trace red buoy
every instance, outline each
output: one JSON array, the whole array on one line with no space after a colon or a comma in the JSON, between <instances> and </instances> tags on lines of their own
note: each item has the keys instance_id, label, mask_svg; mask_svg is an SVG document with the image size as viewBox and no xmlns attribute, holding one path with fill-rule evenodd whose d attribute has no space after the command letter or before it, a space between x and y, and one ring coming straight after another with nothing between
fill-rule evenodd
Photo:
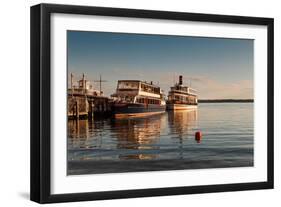
<instances>
[{"instance_id":1,"label":"red buoy","mask_svg":"<svg viewBox=\"0 0 281 207\"><path fill-rule=\"evenodd\" d=\"M200 131L196 131L198 132L195 132L195 139L199 144L202 138L202 133Z\"/></svg>"}]
</instances>

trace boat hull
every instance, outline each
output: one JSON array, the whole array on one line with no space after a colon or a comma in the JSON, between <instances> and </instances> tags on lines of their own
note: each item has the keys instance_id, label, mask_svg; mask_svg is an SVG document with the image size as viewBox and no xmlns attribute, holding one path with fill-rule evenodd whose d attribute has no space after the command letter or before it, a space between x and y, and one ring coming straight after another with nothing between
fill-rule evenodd
<instances>
[{"instance_id":1,"label":"boat hull","mask_svg":"<svg viewBox=\"0 0 281 207\"><path fill-rule=\"evenodd\" d=\"M167 104L167 110L193 110L197 109L198 105L194 105L182 104Z\"/></svg>"},{"instance_id":2,"label":"boat hull","mask_svg":"<svg viewBox=\"0 0 281 207\"><path fill-rule=\"evenodd\" d=\"M137 117L144 116L153 115L155 114L164 113L166 108L166 105L146 104L133 104L116 103L117 104L114 104L113 110L114 116L117 118L121 118L132 117L139 116Z\"/></svg>"}]
</instances>

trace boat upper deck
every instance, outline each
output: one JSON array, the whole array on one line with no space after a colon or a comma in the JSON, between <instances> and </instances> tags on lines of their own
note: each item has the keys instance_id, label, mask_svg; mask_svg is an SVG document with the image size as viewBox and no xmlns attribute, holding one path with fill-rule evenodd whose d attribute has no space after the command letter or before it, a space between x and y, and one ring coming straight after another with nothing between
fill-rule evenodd
<instances>
[{"instance_id":1,"label":"boat upper deck","mask_svg":"<svg viewBox=\"0 0 281 207\"><path fill-rule=\"evenodd\" d=\"M175 95L175 94L179 95L188 96L188 95L197 96L197 91L194 89L188 86L184 86L183 83L183 77L181 74L179 77L179 82L175 84L175 85L171 87L169 94L171 96Z\"/></svg>"},{"instance_id":2,"label":"boat upper deck","mask_svg":"<svg viewBox=\"0 0 281 207\"><path fill-rule=\"evenodd\" d=\"M138 96L136 95L149 97L160 98L161 96L161 90L159 86L153 84L153 82L148 83L148 82L137 80L119 80L117 86L116 95L119 96Z\"/></svg>"},{"instance_id":3,"label":"boat upper deck","mask_svg":"<svg viewBox=\"0 0 281 207\"><path fill-rule=\"evenodd\" d=\"M169 93L169 94L174 93L186 95L190 95L197 96L197 91L194 89L187 86L184 86L176 84L175 86L171 87L171 89Z\"/></svg>"}]
</instances>

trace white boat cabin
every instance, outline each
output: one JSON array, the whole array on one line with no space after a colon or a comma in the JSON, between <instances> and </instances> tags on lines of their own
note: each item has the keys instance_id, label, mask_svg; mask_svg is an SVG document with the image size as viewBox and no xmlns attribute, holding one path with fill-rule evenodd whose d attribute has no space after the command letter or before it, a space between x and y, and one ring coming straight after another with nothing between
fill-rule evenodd
<instances>
[{"instance_id":1,"label":"white boat cabin","mask_svg":"<svg viewBox=\"0 0 281 207\"><path fill-rule=\"evenodd\" d=\"M153 83L152 82L148 83L143 81L137 80L119 80L117 85L116 94L113 95L120 101L128 102L131 103L152 104L162 104L163 95L159 86L153 85Z\"/></svg>"},{"instance_id":2,"label":"white boat cabin","mask_svg":"<svg viewBox=\"0 0 281 207\"><path fill-rule=\"evenodd\" d=\"M179 76L179 83L177 83L172 87L171 88L168 95L168 101L169 103L186 104L196 104L198 103L197 96L197 92L196 90L191 88L192 87L185 86L183 85L182 76Z\"/></svg>"}]
</instances>

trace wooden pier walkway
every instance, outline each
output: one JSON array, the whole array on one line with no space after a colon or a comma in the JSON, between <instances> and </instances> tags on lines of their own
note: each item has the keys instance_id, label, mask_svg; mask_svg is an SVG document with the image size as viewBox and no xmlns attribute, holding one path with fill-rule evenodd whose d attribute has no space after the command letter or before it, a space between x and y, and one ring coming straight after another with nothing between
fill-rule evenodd
<instances>
[{"instance_id":1,"label":"wooden pier walkway","mask_svg":"<svg viewBox=\"0 0 281 207\"><path fill-rule=\"evenodd\" d=\"M68 118L71 119L91 119L96 115L110 115L112 112L112 103L108 97L100 96L96 96L80 94L69 94L68 97Z\"/></svg>"},{"instance_id":2,"label":"wooden pier walkway","mask_svg":"<svg viewBox=\"0 0 281 207\"><path fill-rule=\"evenodd\" d=\"M105 81L101 79L97 81L100 82L100 90L94 90L93 86L91 85L90 81L86 80L84 72L81 79L77 81L78 85L74 86L73 81L74 76L71 72L70 77L70 83L71 87L68 90L68 119L86 119L84 118L92 119L96 115L104 115L111 114L112 110L112 102L110 98L103 96L103 92L101 90L101 82Z\"/></svg>"}]
</instances>

